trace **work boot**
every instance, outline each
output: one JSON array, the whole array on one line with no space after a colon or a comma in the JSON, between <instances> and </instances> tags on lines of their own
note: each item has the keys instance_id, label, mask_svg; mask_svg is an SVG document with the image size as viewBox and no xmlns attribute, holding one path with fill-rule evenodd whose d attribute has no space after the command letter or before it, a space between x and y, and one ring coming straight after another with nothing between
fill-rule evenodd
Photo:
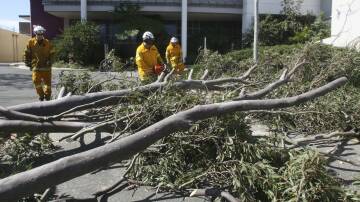
<instances>
[{"instance_id":1,"label":"work boot","mask_svg":"<svg viewBox=\"0 0 360 202\"><path fill-rule=\"evenodd\" d=\"M39 101L44 101L44 97L39 97Z\"/></svg>"}]
</instances>

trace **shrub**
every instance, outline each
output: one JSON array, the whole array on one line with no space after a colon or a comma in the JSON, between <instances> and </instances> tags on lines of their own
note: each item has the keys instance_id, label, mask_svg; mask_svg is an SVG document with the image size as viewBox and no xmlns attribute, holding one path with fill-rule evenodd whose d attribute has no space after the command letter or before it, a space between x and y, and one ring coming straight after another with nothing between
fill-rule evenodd
<instances>
[{"instance_id":1,"label":"shrub","mask_svg":"<svg viewBox=\"0 0 360 202\"><path fill-rule=\"evenodd\" d=\"M325 20L325 16L323 13L316 17L310 14L302 15L300 11L300 6L303 0L283 0L282 5L283 9L279 15L260 15L259 30L259 41L260 45L267 46L271 46L281 44L285 44L304 43L310 41L316 41L330 36L330 24ZM250 47L253 42L253 28L247 32L243 37L243 47Z\"/></svg>"},{"instance_id":2,"label":"shrub","mask_svg":"<svg viewBox=\"0 0 360 202\"><path fill-rule=\"evenodd\" d=\"M57 60L62 60L66 62L75 62L81 64L81 65L98 64L102 56L102 48L100 44L100 38L99 27L93 23L89 22L84 23L78 22L76 24L64 30L64 33L58 37L55 41L55 48L57 56Z\"/></svg>"},{"instance_id":3,"label":"shrub","mask_svg":"<svg viewBox=\"0 0 360 202\"><path fill-rule=\"evenodd\" d=\"M57 89L62 88L60 87L65 87L65 92L70 92L73 94L77 95L84 94L97 82L92 79L90 74L86 71L75 73L72 71L61 71L59 75L59 81L57 84ZM98 92L101 89L97 89Z\"/></svg>"},{"instance_id":4,"label":"shrub","mask_svg":"<svg viewBox=\"0 0 360 202\"><path fill-rule=\"evenodd\" d=\"M45 156L47 152L53 151L56 149L51 140L48 134L40 134L36 136L34 134L30 134L26 133L27 134L18 134L10 139L6 141L2 144L1 142L0 145L2 147L0 155L2 161L6 161L9 163L10 169L9 171L0 172L0 178L5 177L9 175L24 171L32 168L33 166L40 157Z\"/></svg>"},{"instance_id":5,"label":"shrub","mask_svg":"<svg viewBox=\"0 0 360 202\"><path fill-rule=\"evenodd\" d=\"M289 40L292 43L304 43L307 41L312 41L310 40L316 41L329 37L330 37L330 26L328 22L326 22L324 14L322 12L316 19L313 23L304 27L303 30L298 31L293 35L295 36L290 37Z\"/></svg>"}]
</instances>

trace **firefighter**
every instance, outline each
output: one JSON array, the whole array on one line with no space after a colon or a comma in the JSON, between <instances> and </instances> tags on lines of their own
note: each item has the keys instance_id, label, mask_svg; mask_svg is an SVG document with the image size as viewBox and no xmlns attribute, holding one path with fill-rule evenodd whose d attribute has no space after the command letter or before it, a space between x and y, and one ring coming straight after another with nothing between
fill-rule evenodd
<instances>
[{"instance_id":1,"label":"firefighter","mask_svg":"<svg viewBox=\"0 0 360 202\"><path fill-rule=\"evenodd\" d=\"M154 36L151 32L147 31L145 31L142 37L143 41L141 45L139 45L136 51L136 62L138 69L139 78L141 82L146 84L152 82L156 80L156 76L164 69L164 63L158 51L158 50L154 44L154 40L155 40Z\"/></svg>"},{"instance_id":2,"label":"firefighter","mask_svg":"<svg viewBox=\"0 0 360 202\"><path fill-rule=\"evenodd\" d=\"M36 36L30 39L27 45L24 56L26 66L28 66L32 72L32 80L33 82L40 101L46 100L50 100L51 96L51 68L54 54L52 45L48 40L44 38L44 34L46 30L41 26L35 26L33 31Z\"/></svg>"},{"instance_id":3,"label":"firefighter","mask_svg":"<svg viewBox=\"0 0 360 202\"><path fill-rule=\"evenodd\" d=\"M179 74L183 72L185 67L184 63L183 63L181 47L178 42L178 40L176 37L172 37L169 44L166 49L166 59L168 64L170 64L175 73Z\"/></svg>"}]
</instances>

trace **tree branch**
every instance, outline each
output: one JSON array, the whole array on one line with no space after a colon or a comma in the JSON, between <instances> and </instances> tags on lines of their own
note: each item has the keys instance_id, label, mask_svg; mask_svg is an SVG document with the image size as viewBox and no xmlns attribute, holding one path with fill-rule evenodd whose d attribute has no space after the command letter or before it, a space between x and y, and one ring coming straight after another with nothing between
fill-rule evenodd
<instances>
[{"instance_id":1,"label":"tree branch","mask_svg":"<svg viewBox=\"0 0 360 202\"><path fill-rule=\"evenodd\" d=\"M92 92L94 88L107 82L114 81L112 80L124 81L124 79L121 79L114 77L113 78L107 79L98 83L97 83L89 88L87 92L87 93L91 93Z\"/></svg>"},{"instance_id":2,"label":"tree branch","mask_svg":"<svg viewBox=\"0 0 360 202\"><path fill-rule=\"evenodd\" d=\"M91 108L92 107L96 107L101 106L102 103L108 101L112 101L117 98L118 100L122 97L116 96L111 96L100 100L90 103L74 107L74 108L68 110L57 115L52 116L43 118L46 120L52 121L53 120L59 120L65 115L74 112Z\"/></svg>"},{"instance_id":3,"label":"tree branch","mask_svg":"<svg viewBox=\"0 0 360 202\"><path fill-rule=\"evenodd\" d=\"M72 136L71 137L72 140L75 140L89 132L103 128L108 126L114 124L121 122L127 119L132 117L133 116L139 114L137 113L134 113L127 115L118 119L108 120L104 121L100 123L97 123L88 127L82 129L76 133Z\"/></svg>"},{"instance_id":4,"label":"tree branch","mask_svg":"<svg viewBox=\"0 0 360 202\"><path fill-rule=\"evenodd\" d=\"M256 65L254 65L250 68L240 77L236 78L224 78L212 80L202 82L205 84L203 85L219 85L224 83L233 82L238 82L246 84L250 84L246 80L254 69L258 66Z\"/></svg>"},{"instance_id":5,"label":"tree branch","mask_svg":"<svg viewBox=\"0 0 360 202\"><path fill-rule=\"evenodd\" d=\"M175 70L176 69L172 69L169 74L166 75L164 79L164 82L168 82L168 81L170 77L171 76L172 76Z\"/></svg>"},{"instance_id":6,"label":"tree branch","mask_svg":"<svg viewBox=\"0 0 360 202\"><path fill-rule=\"evenodd\" d=\"M63 96L64 98L65 88L66 87L61 87L61 88L58 94L57 99L61 99Z\"/></svg>"},{"instance_id":7,"label":"tree branch","mask_svg":"<svg viewBox=\"0 0 360 202\"><path fill-rule=\"evenodd\" d=\"M62 121L46 122L34 122L30 121L12 120L0 120L0 132L1 130L0 136L5 134L2 133L10 133L14 132L23 133L29 132L30 133L47 133L51 132L55 133L66 132L76 132L90 125L90 123L76 122L66 122Z\"/></svg>"},{"instance_id":8,"label":"tree branch","mask_svg":"<svg viewBox=\"0 0 360 202\"><path fill-rule=\"evenodd\" d=\"M77 154L63 158L28 171L23 172L0 180L0 201L12 201L18 199L32 193L48 188L97 169L104 165L108 165L112 163L127 159L137 153L142 151L160 139L175 132L180 131L188 130L194 122L216 116L224 115L238 111L259 110L278 108L284 108L303 103L323 95L343 85L347 82L346 78L342 77L321 87L293 97L277 99L235 101L196 106L188 110L177 113L158 122L130 136L124 137L118 141Z\"/></svg>"},{"instance_id":9,"label":"tree branch","mask_svg":"<svg viewBox=\"0 0 360 202\"><path fill-rule=\"evenodd\" d=\"M129 172L135 164L136 159L139 157L140 153L139 153L135 155L132 159L129 166L128 167L119 181L108 187L104 189L93 194L93 195L98 196L104 195L105 194L112 190L118 186L123 182L126 181L126 176L127 176Z\"/></svg>"},{"instance_id":10,"label":"tree branch","mask_svg":"<svg viewBox=\"0 0 360 202\"><path fill-rule=\"evenodd\" d=\"M150 84L134 88L121 90L104 92L90 93L80 96L81 95L76 95L57 100L53 100L46 102L40 102L23 104L9 107L10 110L31 114L42 116L51 116L59 114L76 107L80 105L85 105L91 103L96 102L99 107L104 106L115 105L118 101L118 97L125 97L130 95L136 92L143 93L149 93L163 87L169 83L167 82L155 82ZM172 87L184 89L195 89L218 90L224 90L224 88L219 87L215 85L223 84L231 82L245 82L244 78L245 79L255 67L253 65L242 77L238 78L230 78L202 81L204 80L185 80L179 81L172 83Z\"/></svg>"},{"instance_id":11,"label":"tree branch","mask_svg":"<svg viewBox=\"0 0 360 202\"><path fill-rule=\"evenodd\" d=\"M0 107L0 115L1 115L8 119L13 120L18 120L35 121L42 121L45 120L41 117L35 115L23 113L15 111L5 108L1 106Z\"/></svg>"},{"instance_id":12,"label":"tree branch","mask_svg":"<svg viewBox=\"0 0 360 202\"><path fill-rule=\"evenodd\" d=\"M209 72L208 68L207 70L206 68L203 74L200 79L201 80L206 80L208 76Z\"/></svg>"},{"instance_id":13,"label":"tree branch","mask_svg":"<svg viewBox=\"0 0 360 202\"><path fill-rule=\"evenodd\" d=\"M270 84L264 88L252 93L248 94L243 94L233 100L235 100L239 101L240 100L246 100L259 99L263 97L272 91L284 84L288 82L291 78L295 71L301 67L305 64L307 64L307 62L303 61L301 63L297 63L293 69L291 69L288 73L288 70L284 70L282 74L278 80Z\"/></svg>"},{"instance_id":14,"label":"tree branch","mask_svg":"<svg viewBox=\"0 0 360 202\"><path fill-rule=\"evenodd\" d=\"M189 76L188 74L188 79L186 80L192 80L192 77L194 69L190 69Z\"/></svg>"},{"instance_id":15,"label":"tree branch","mask_svg":"<svg viewBox=\"0 0 360 202\"><path fill-rule=\"evenodd\" d=\"M230 202L240 202L240 200L236 198L229 193L215 188L209 188L207 189L194 189L192 193L191 191L190 197L203 196L220 197L224 198L225 199Z\"/></svg>"}]
</instances>

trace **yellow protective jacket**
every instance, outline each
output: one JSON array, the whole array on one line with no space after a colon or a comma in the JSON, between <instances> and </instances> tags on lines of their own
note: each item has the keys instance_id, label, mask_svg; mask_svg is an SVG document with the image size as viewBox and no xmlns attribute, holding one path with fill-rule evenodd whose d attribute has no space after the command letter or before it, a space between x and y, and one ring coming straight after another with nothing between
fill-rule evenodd
<instances>
[{"instance_id":1,"label":"yellow protective jacket","mask_svg":"<svg viewBox=\"0 0 360 202\"><path fill-rule=\"evenodd\" d=\"M41 43L39 43L37 39L35 37L31 39L30 39L27 45L24 55L24 61L27 66L31 67L33 71L51 71L51 65L53 61L54 52L51 44L48 39L43 39Z\"/></svg>"},{"instance_id":2,"label":"yellow protective jacket","mask_svg":"<svg viewBox=\"0 0 360 202\"><path fill-rule=\"evenodd\" d=\"M173 45L170 42L166 49L166 57L167 63L171 64L172 68L173 68L177 71L175 72L182 72L184 68L184 65L182 61L182 54L181 47L179 44Z\"/></svg>"},{"instance_id":3,"label":"yellow protective jacket","mask_svg":"<svg viewBox=\"0 0 360 202\"><path fill-rule=\"evenodd\" d=\"M145 48L144 44L143 43L137 48L136 53L136 65L137 63L139 77L142 81L147 79L150 77L155 76L154 69L155 65L158 64L163 64L163 61L159 53L157 48L153 45L150 49Z\"/></svg>"}]
</instances>

